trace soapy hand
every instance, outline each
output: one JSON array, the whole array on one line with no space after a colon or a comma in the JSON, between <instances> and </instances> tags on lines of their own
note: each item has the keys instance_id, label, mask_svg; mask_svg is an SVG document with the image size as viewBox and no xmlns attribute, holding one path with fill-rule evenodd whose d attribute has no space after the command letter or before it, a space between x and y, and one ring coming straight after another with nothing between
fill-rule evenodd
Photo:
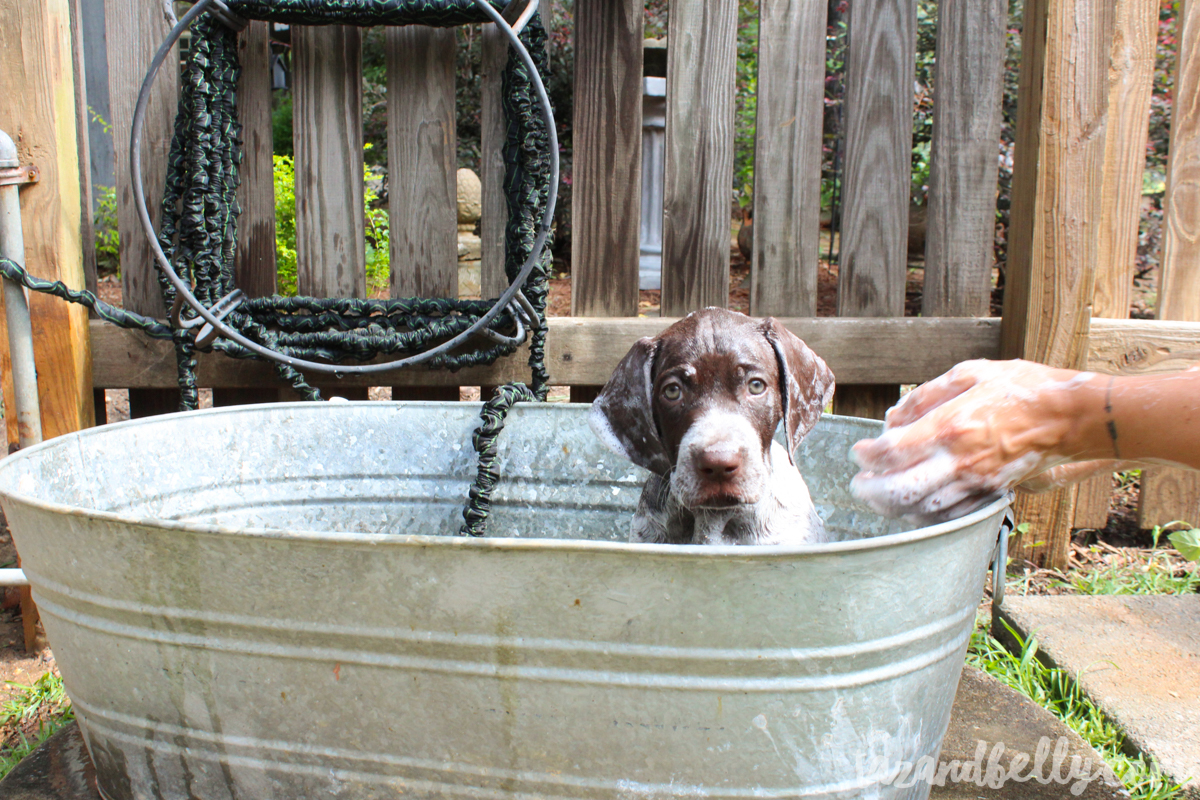
<instances>
[{"instance_id":1,"label":"soapy hand","mask_svg":"<svg viewBox=\"0 0 1200 800\"><path fill-rule=\"evenodd\" d=\"M944 375L913 390L886 414L885 431L878 439L858 441L852 452L862 471L851 482L854 494L882 514L904 517L923 524L954 518L981 506L1028 479L1030 489L1043 490L1112 467L1112 462L1098 461L1066 465L1073 453L1063 452L1076 424L1071 401L1072 389L1096 378L1094 374L1055 369L1029 361L964 361Z\"/></svg>"}]
</instances>

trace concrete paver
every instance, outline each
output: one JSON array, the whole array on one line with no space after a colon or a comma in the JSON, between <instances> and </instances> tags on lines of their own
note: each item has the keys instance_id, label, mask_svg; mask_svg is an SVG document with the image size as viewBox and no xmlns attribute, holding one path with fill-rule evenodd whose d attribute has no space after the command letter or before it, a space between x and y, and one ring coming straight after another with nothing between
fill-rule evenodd
<instances>
[{"instance_id":1,"label":"concrete paver","mask_svg":"<svg viewBox=\"0 0 1200 800\"><path fill-rule=\"evenodd\" d=\"M932 788L929 800L1059 800L1076 797L1093 800L1128 797L1095 750L1073 731L1032 701L978 670L966 668L959 684L949 728L943 743L940 763L982 761L982 773L974 781L964 780ZM991 770L997 778L1002 773L1005 778L987 786L989 759L999 767ZM1072 757L1078 757L1075 771L1071 766ZM986 754L980 760L980 741ZM1038 768L1039 752L1043 757Z\"/></svg>"},{"instance_id":2,"label":"concrete paver","mask_svg":"<svg viewBox=\"0 0 1200 800\"><path fill-rule=\"evenodd\" d=\"M1182 596L1038 596L1005 598L1002 617L1024 637L1036 636L1044 660L1077 676L1082 687L1097 705L1125 731L1130 745L1153 756L1165 773L1184 785L1187 797L1200 798L1200 595Z\"/></svg>"}]
</instances>

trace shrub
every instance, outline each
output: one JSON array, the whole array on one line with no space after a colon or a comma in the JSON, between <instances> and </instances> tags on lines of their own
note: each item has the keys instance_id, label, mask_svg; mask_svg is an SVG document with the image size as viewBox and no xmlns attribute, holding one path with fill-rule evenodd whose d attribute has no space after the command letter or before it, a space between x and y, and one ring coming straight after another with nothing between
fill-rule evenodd
<instances>
[{"instance_id":1,"label":"shrub","mask_svg":"<svg viewBox=\"0 0 1200 800\"><path fill-rule=\"evenodd\" d=\"M119 254L119 236L115 187L97 186L97 191L99 198L94 216L94 225L97 271L100 275L112 275L119 274L120 265Z\"/></svg>"},{"instance_id":2,"label":"shrub","mask_svg":"<svg viewBox=\"0 0 1200 800\"><path fill-rule=\"evenodd\" d=\"M298 285L295 218L296 213L294 160L290 155L273 155L276 229L277 294L291 296L298 294ZM387 209L379 206L379 196L370 186L371 168L364 165L364 228L367 278L369 292L387 287L390 277L389 232Z\"/></svg>"},{"instance_id":3,"label":"shrub","mask_svg":"<svg viewBox=\"0 0 1200 800\"><path fill-rule=\"evenodd\" d=\"M298 292L295 216L295 192L294 161L290 155L275 154L273 158L274 191L276 220L276 247L277 293L286 296L294 296Z\"/></svg>"}]
</instances>

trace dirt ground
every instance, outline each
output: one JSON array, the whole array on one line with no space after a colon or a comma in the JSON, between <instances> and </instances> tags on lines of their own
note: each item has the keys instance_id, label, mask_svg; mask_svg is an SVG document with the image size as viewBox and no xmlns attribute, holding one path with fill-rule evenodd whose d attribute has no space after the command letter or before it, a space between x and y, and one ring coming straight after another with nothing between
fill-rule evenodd
<instances>
[{"instance_id":1,"label":"dirt ground","mask_svg":"<svg viewBox=\"0 0 1200 800\"><path fill-rule=\"evenodd\" d=\"M29 686L50 670L57 673L57 667L40 626L34 649L26 652L19 602L19 595L16 589L3 589L3 600L0 604L0 707L18 692L12 684ZM0 747L9 747L18 741L21 734L31 738L41 721L39 716L20 725L8 724L0 726ZM16 566L16 553L6 522L0 512L0 567Z\"/></svg>"}]
</instances>

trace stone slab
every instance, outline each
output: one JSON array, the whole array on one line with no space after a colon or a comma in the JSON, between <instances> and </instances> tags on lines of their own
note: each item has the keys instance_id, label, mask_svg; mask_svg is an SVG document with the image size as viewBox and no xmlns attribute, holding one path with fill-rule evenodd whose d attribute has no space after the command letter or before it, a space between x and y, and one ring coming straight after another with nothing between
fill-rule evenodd
<instances>
[{"instance_id":1,"label":"stone slab","mask_svg":"<svg viewBox=\"0 0 1200 800\"><path fill-rule=\"evenodd\" d=\"M974 761L973 775L957 772L961 780L931 787L930 800L1057 800L1076 797L1086 800L1112 800L1129 797L1095 750L1077 734L1037 704L978 670L966 667L960 681L939 762L939 768L956 761L966 765ZM989 771L997 780L989 781ZM989 769L989 761L997 765Z\"/></svg>"},{"instance_id":2,"label":"stone slab","mask_svg":"<svg viewBox=\"0 0 1200 800\"><path fill-rule=\"evenodd\" d=\"M1057 800L1077 796L1085 800L1112 800L1129 796L1099 779L1088 782L1079 795L1071 794L1072 781L1005 780L995 787L987 785L988 763L998 743L1005 747L993 760L1008 775L1018 753L1026 753L1030 764L1013 769L1019 777L1029 777L1040 746L1046 753L1040 776L1070 775L1069 759L1077 755L1079 770L1091 774L1100 772L1100 758L1086 743L1041 708L986 675L968 667L960 683L940 762L978 763L979 774L971 766L967 772L957 771L960 780L932 787L930 800ZM92 767L77 725L73 723L38 748L0 782L0 800L100 800ZM1059 747L1064 765L1054 772L1054 747ZM984 754L980 756L979 741L984 743Z\"/></svg>"},{"instance_id":3,"label":"stone slab","mask_svg":"<svg viewBox=\"0 0 1200 800\"><path fill-rule=\"evenodd\" d=\"M1165 773L1184 786L1185 797L1200 798L1200 595L1182 596L1042 596L1005 598L1001 616L1023 636L1036 635L1044 661L1078 676L1081 687L1103 711L1125 731L1130 746L1155 758Z\"/></svg>"},{"instance_id":4,"label":"stone slab","mask_svg":"<svg viewBox=\"0 0 1200 800\"><path fill-rule=\"evenodd\" d=\"M96 781L95 771L77 724L73 722L50 738L19 763L0 783L0 797L4 800L101 800Z\"/></svg>"}]
</instances>

